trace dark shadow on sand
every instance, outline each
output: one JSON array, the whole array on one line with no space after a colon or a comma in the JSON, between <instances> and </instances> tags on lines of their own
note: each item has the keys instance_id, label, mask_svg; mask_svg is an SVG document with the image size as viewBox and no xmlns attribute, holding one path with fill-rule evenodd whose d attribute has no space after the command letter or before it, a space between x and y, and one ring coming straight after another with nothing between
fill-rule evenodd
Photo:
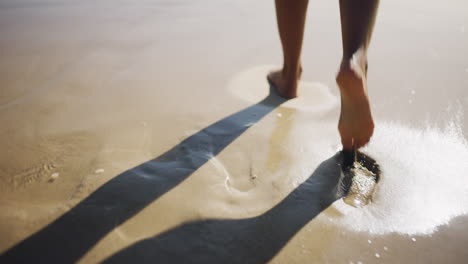
<instances>
[{"instance_id":1,"label":"dark shadow on sand","mask_svg":"<svg viewBox=\"0 0 468 264\"><path fill-rule=\"evenodd\" d=\"M268 96L258 103L231 115L199 131L158 157L126 171L112 179L94 192L58 219L5 252L0 257L0 263L73 263L78 260L101 239L116 227L135 215L151 203L186 179L195 171L220 152L249 128L285 101L271 92Z\"/></svg>"},{"instance_id":2,"label":"dark shadow on sand","mask_svg":"<svg viewBox=\"0 0 468 264\"><path fill-rule=\"evenodd\" d=\"M243 264L248 263L257 264L269 262L287 243L293 236L311 220L335 201L344 195L341 182L341 172L342 156L341 152L321 163L309 178L272 209L259 216L245 219L210 219L183 224L156 236L138 242L124 249L107 259L104 263L201 263L206 264L229 263Z\"/></svg>"},{"instance_id":3,"label":"dark shadow on sand","mask_svg":"<svg viewBox=\"0 0 468 264\"><path fill-rule=\"evenodd\" d=\"M186 223L150 238L142 240L118 252L104 261L104 263L186 263L209 264L225 263L240 264L259 264L268 263L288 242L293 236L315 217L337 200L347 195L353 177L352 164L356 160L380 178L380 168L374 159L360 152L351 155L345 152L338 152L332 157L321 163L308 179L295 189L284 199L270 210L259 216L243 219L210 219Z\"/></svg>"}]
</instances>

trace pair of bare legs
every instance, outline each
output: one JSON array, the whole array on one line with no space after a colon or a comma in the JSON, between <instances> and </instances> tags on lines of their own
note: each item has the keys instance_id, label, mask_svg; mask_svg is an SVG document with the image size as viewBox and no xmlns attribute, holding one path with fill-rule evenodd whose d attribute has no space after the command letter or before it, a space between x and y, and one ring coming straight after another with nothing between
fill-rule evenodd
<instances>
[{"instance_id":1,"label":"pair of bare legs","mask_svg":"<svg viewBox=\"0 0 468 264\"><path fill-rule=\"evenodd\" d=\"M373 133L374 127L367 90L367 51L373 29L378 6L379 0L339 0L342 32L343 55L340 67L336 79L341 95L341 111L338 128L344 150L355 150L368 143ZM297 89L302 70L301 60L300 60L308 0L275 0L279 33L283 50L283 69L268 74L268 79L273 85L280 96L287 98L297 97Z\"/></svg>"}]
</instances>

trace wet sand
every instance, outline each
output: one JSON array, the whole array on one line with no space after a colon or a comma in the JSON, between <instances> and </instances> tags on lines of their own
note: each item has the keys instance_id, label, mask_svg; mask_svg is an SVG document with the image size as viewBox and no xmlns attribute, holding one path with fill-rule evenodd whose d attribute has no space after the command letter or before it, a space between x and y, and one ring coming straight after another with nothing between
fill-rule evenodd
<instances>
[{"instance_id":1,"label":"wet sand","mask_svg":"<svg viewBox=\"0 0 468 264\"><path fill-rule=\"evenodd\" d=\"M282 62L272 1L146 1L142 2L120 1L8 1L0 2L0 146L0 263L16 261L58 263L134 262L207 263L465 263L468 255L465 249L468 242L468 121L464 116L468 107L468 37L467 4L463 1L450 0L450 4L433 1L385 1L381 6L370 51L369 90L376 121L376 131L371 143L362 151L380 163L382 174L372 204L360 209L348 207L337 194L340 178L339 136L336 128L339 111L339 96L334 80L341 53L338 3L326 1L310 2L303 55L304 70L299 99L284 101L270 93L264 73Z\"/></svg>"}]
</instances>

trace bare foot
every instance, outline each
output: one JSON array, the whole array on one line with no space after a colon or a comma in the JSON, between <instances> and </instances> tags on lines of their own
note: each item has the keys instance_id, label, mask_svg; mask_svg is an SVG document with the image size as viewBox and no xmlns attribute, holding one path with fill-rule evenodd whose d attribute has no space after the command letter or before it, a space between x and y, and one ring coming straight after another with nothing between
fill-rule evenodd
<instances>
[{"instance_id":1,"label":"bare foot","mask_svg":"<svg viewBox=\"0 0 468 264\"><path fill-rule=\"evenodd\" d=\"M283 70L278 70L270 72L267 76L267 79L270 84L273 85L277 93L282 97L289 99L297 97L297 92L298 80L300 79L302 72L302 66L297 73L287 73Z\"/></svg>"},{"instance_id":2,"label":"bare foot","mask_svg":"<svg viewBox=\"0 0 468 264\"><path fill-rule=\"evenodd\" d=\"M367 62L364 55L358 53L349 61L343 62L336 78L337 83L340 89L341 97L341 112L338 127L341 137L343 148L345 150L354 150L366 145L369 141L373 133L374 127L367 90L366 74L367 66Z\"/></svg>"}]
</instances>

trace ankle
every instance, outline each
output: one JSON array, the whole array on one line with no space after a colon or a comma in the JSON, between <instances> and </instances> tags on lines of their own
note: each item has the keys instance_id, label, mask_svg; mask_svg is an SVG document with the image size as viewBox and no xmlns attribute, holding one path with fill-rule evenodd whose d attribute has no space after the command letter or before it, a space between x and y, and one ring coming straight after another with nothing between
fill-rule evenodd
<instances>
[{"instance_id":1,"label":"ankle","mask_svg":"<svg viewBox=\"0 0 468 264\"><path fill-rule=\"evenodd\" d=\"M302 70L302 67L298 66L290 67L292 66L287 66L285 65L282 70L282 77L287 80L292 81L297 81L297 80L301 74Z\"/></svg>"},{"instance_id":2,"label":"ankle","mask_svg":"<svg viewBox=\"0 0 468 264\"><path fill-rule=\"evenodd\" d=\"M365 77L367 74L368 63L366 50L364 48L360 48L353 53L351 54L344 54L341 63L340 68L340 72L342 69L345 70L350 69L357 74L362 77Z\"/></svg>"}]
</instances>

